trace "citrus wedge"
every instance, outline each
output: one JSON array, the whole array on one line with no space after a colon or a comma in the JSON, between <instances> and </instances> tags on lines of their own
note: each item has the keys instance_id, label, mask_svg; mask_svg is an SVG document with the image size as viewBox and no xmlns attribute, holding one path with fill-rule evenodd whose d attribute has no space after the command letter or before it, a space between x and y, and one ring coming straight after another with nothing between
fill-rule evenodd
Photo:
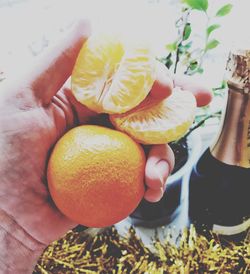
<instances>
[{"instance_id":1,"label":"citrus wedge","mask_svg":"<svg viewBox=\"0 0 250 274\"><path fill-rule=\"evenodd\" d=\"M171 96L161 101L153 99L149 97L134 109L124 114L116 114L110 115L110 119L115 128L128 134L139 143L148 144L162 144L177 140L185 134L193 122L195 116L196 102L194 95L190 92L181 90L179 88L175 88Z\"/></svg>"},{"instance_id":2,"label":"citrus wedge","mask_svg":"<svg viewBox=\"0 0 250 274\"><path fill-rule=\"evenodd\" d=\"M71 80L73 93L78 101L92 110L99 113L123 113L137 106L148 94L155 80L155 59L149 47L139 44L130 45L116 36L100 35L91 36L84 44L79 54L73 71Z\"/></svg>"}]
</instances>

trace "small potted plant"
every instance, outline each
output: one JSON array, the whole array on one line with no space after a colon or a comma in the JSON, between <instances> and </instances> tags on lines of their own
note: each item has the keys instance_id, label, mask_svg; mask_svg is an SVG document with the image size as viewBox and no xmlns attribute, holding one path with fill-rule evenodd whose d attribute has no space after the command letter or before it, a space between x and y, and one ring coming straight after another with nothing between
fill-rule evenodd
<instances>
[{"instance_id":1,"label":"small potted plant","mask_svg":"<svg viewBox=\"0 0 250 274\"><path fill-rule=\"evenodd\" d=\"M204 73L204 66L205 58L207 54L219 45L219 41L213 37L216 30L220 28L219 24L213 22L231 12L232 4L227 4L219 8L213 17L208 14L208 0L199 0L195 1L187 0L182 0L183 4L180 17L176 21L177 38L173 42L166 45L167 52L165 56L157 58L173 73L180 73L191 76ZM193 126L186 135L177 141L169 144L174 152L176 160L176 164L171 176L167 179L166 190L162 199L156 203L150 203L143 200L137 209L130 216L132 224L140 226L150 227L154 227L172 223L180 213L183 208L187 210L188 192L188 175L191 171L193 166L201 153L202 146L200 134L197 134L195 130L201 126L204 125L205 121L213 117L217 118L219 123L221 111L212 112L210 107L203 107L196 116L195 122ZM192 32L192 14L198 12L204 14L206 25L202 38L204 42L202 48L193 37L197 36ZM213 95L216 97L223 95L223 91L226 86L223 80L220 86L213 89ZM182 220L184 227L188 221L187 213Z\"/></svg>"}]
</instances>

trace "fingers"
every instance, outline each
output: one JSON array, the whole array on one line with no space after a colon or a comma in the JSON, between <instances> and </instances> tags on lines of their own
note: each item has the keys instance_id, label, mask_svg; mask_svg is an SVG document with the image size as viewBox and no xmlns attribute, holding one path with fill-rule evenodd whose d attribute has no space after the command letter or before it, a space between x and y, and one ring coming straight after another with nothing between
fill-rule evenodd
<instances>
[{"instance_id":1,"label":"fingers","mask_svg":"<svg viewBox=\"0 0 250 274\"><path fill-rule=\"evenodd\" d=\"M71 89L65 86L64 86L62 90L62 91L70 102L70 109L72 109L77 120L77 124L85 124L89 122L90 118L97 116L97 113L96 113L92 111L82 104L76 100L75 96L73 94Z\"/></svg>"},{"instance_id":2,"label":"fingers","mask_svg":"<svg viewBox=\"0 0 250 274\"><path fill-rule=\"evenodd\" d=\"M167 98L170 94L171 95L173 88L173 81L169 71L163 63L158 62L157 65L156 79L153 85L149 94L152 98L161 99Z\"/></svg>"},{"instance_id":3,"label":"fingers","mask_svg":"<svg viewBox=\"0 0 250 274\"><path fill-rule=\"evenodd\" d=\"M90 26L89 22L85 21L81 21L60 41L45 55L41 56L37 61L36 69L31 76L30 85L35 94L37 98L41 99L44 104L48 104L53 96L56 94L71 74L77 57L83 43L90 34Z\"/></svg>"},{"instance_id":4,"label":"fingers","mask_svg":"<svg viewBox=\"0 0 250 274\"><path fill-rule=\"evenodd\" d=\"M188 90L192 92L196 98L198 108L206 105L210 103L212 99L212 95L209 89L205 87L202 83L192 80L191 81L191 77L182 75L182 76L175 75L174 78L174 85L180 87L185 90Z\"/></svg>"},{"instance_id":5,"label":"fingers","mask_svg":"<svg viewBox=\"0 0 250 274\"><path fill-rule=\"evenodd\" d=\"M173 169L174 165L174 156L173 152L170 147L166 144L167 145L157 145L153 146L149 152L145 170L145 182L147 187L148 187L145 193L144 198L151 202L156 202L160 200L163 194L165 186L166 180L169 175Z\"/></svg>"},{"instance_id":6,"label":"fingers","mask_svg":"<svg viewBox=\"0 0 250 274\"><path fill-rule=\"evenodd\" d=\"M172 75L163 63L158 62L157 67L157 72L156 79L149 94L152 98L161 99L167 98L171 94L174 87L175 86L181 87L182 89L191 91L196 98L197 102L197 106L200 107L204 106L210 103L212 99L212 95L209 89L205 85L200 82L192 80L190 76L180 75L182 76L176 75L172 76Z\"/></svg>"}]
</instances>

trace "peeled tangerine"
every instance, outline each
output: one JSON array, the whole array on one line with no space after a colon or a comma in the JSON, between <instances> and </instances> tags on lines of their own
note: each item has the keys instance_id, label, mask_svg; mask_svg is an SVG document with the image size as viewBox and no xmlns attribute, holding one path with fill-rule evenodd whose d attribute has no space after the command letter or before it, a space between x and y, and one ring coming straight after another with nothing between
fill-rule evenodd
<instances>
[{"instance_id":1,"label":"peeled tangerine","mask_svg":"<svg viewBox=\"0 0 250 274\"><path fill-rule=\"evenodd\" d=\"M110 119L115 128L128 134L139 143L148 144L162 144L177 140L185 134L193 122L195 115L196 105L196 101L194 96L191 92L182 90L175 88L171 96L163 100L155 100L149 97L135 108L124 114L115 114L110 116Z\"/></svg>"},{"instance_id":2,"label":"peeled tangerine","mask_svg":"<svg viewBox=\"0 0 250 274\"><path fill-rule=\"evenodd\" d=\"M86 41L81 50L78 57L73 71L71 80L72 84L72 90L77 100L90 109L98 113L123 113L137 106L148 94L155 80L155 71L156 61L149 47L145 46L144 44L128 43L123 39L114 36L104 35L92 36Z\"/></svg>"}]
</instances>

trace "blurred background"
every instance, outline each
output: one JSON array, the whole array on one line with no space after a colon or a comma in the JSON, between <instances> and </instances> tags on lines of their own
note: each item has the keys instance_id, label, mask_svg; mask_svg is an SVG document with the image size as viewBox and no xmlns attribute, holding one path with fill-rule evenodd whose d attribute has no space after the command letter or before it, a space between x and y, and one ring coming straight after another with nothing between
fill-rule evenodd
<instances>
[{"instance_id":1,"label":"blurred background","mask_svg":"<svg viewBox=\"0 0 250 274\"><path fill-rule=\"evenodd\" d=\"M15 66L20 66L32 56L38 55L45 48L59 37L63 31L70 27L75 20L80 17L88 17L92 19L95 29L107 29L112 30L138 33L150 39L156 50L158 55L164 55L165 45L172 42L176 37L176 29L175 22L181 15L181 0L138 0L134 1L130 0L102 1L89 1L83 0L79 1L49 0L0 0L0 31L1 35L0 52L0 67L10 66L11 62ZM233 6L231 13L224 17L217 20L221 26L216 32L216 37L221 43L206 58L210 60L205 62L208 69L204 70L207 74L204 78L210 85L214 86L220 82L225 64L225 59L229 51L234 45L246 43L250 36L249 29L249 25L250 21L249 16L250 5L249 0L210 0L207 13L212 16L219 8L225 4L231 3ZM199 35L203 35L206 22L205 16L201 12L195 11L191 16L192 32L197 35L191 39L200 39Z\"/></svg>"},{"instance_id":2,"label":"blurred background","mask_svg":"<svg viewBox=\"0 0 250 274\"><path fill-rule=\"evenodd\" d=\"M125 32L137 38L146 39L150 42L158 58L166 62L168 55L172 52L171 62L175 62L176 49L172 46L181 40L179 31L183 31L183 21L187 20L191 27L189 37L183 44L182 65L179 61L177 72L184 73L190 63L193 70L189 71L194 80L198 78L209 87L216 89L214 99L209 109L201 110L200 117L220 111L223 106L223 80L226 61L229 51L235 47L250 47L249 17L250 5L250 0L209 0L209 5L207 11L193 10L188 16L183 9L183 4L181 0L108 0L104 1L92 0L71 1L59 0L0 0L0 31L1 35L0 50L0 81L12 74L16 74L20 71L36 57L63 35L79 18L90 18L93 23L93 31ZM213 118L206 121L208 127L202 127L204 145L210 140L211 134L217 130L218 118ZM216 26L208 39L213 40L211 49L202 54L206 42L206 28L211 24ZM222 16L215 16L219 9L226 5L233 5L229 13ZM202 62L202 71L195 62ZM196 52L193 56L189 56L189 52ZM174 63L170 69L174 72Z\"/></svg>"}]
</instances>

